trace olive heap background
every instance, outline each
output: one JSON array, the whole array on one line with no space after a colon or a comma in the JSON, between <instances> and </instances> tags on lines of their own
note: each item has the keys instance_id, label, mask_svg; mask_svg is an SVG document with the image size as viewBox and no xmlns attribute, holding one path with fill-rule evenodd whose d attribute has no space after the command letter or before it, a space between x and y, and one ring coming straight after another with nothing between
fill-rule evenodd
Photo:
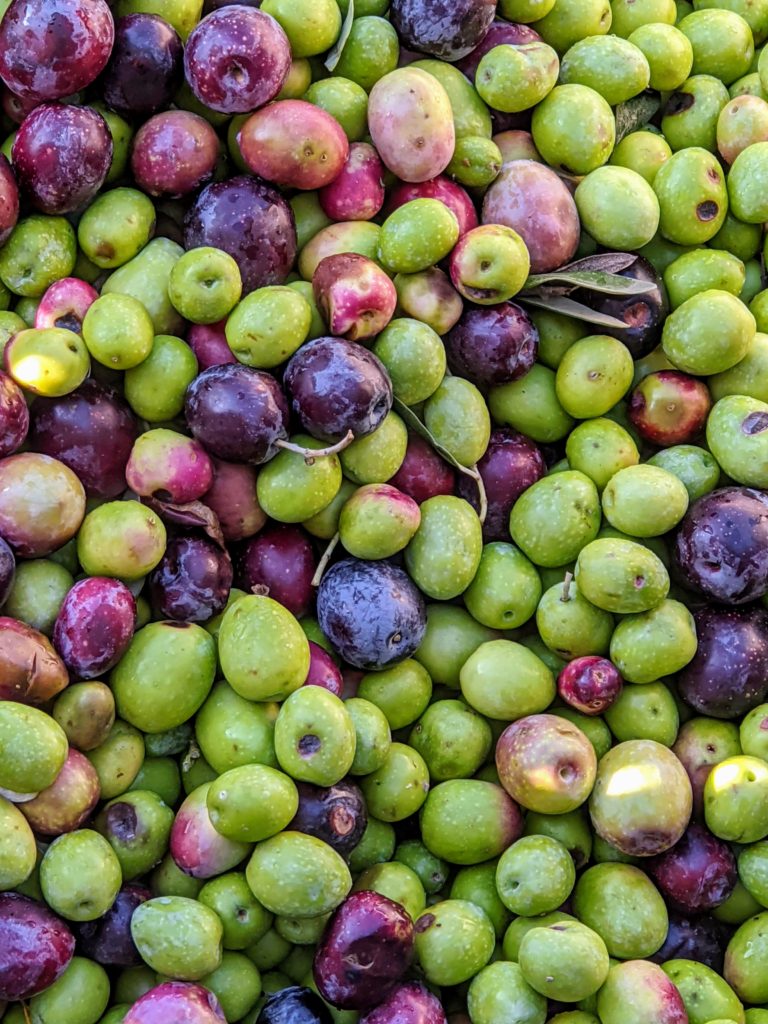
<instances>
[{"instance_id":1,"label":"olive heap background","mask_svg":"<svg viewBox=\"0 0 768 1024\"><path fill-rule=\"evenodd\" d=\"M262 0L114 0L3 0L0 31L3 143L0 179L0 1018L7 1024L767 1024L768 996L768 297L762 252L768 190L768 0L406 0Z\"/></svg>"}]
</instances>

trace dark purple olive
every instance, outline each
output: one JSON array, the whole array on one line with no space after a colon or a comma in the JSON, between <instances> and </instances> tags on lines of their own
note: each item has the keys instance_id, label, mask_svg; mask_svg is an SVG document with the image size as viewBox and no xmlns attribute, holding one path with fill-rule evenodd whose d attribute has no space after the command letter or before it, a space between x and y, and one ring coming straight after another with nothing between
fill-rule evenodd
<instances>
[{"instance_id":1,"label":"dark purple olive","mask_svg":"<svg viewBox=\"0 0 768 1024\"><path fill-rule=\"evenodd\" d=\"M519 379L529 371L536 359L539 337L537 329L525 311L520 306L508 302L486 307L467 307L461 318L444 339L449 366L453 372L468 379L480 387L498 385Z\"/></svg>"},{"instance_id":2,"label":"dark purple olive","mask_svg":"<svg viewBox=\"0 0 768 1024\"><path fill-rule=\"evenodd\" d=\"M738 719L763 701L768 693L768 611L758 607L742 610L707 607L694 612L698 642L697 652L692 660L681 672L678 681L679 692L686 702L702 715L723 719Z\"/></svg>"},{"instance_id":3,"label":"dark purple olive","mask_svg":"<svg viewBox=\"0 0 768 1024\"><path fill-rule=\"evenodd\" d=\"M367 812L362 792L355 784L342 781L331 787L326 788L298 781L299 803L297 813L288 828L314 836L325 842L346 858L359 843L367 824Z\"/></svg>"},{"instance_id":4,"label":"dark purple olive","mask_svg":"<svg viewBox=\"0 0 768 1024\"><path fill-rule=\"evenodd\" d=\"M21 445L27 436L30 420L29 410L21 389L9 375L0 370L0 458L13 454Z\"/></svg>"},{"instance_id":5,"label":"dark purple olive","mask_svg":"<svg viewBox=\"0 0 768 1024\"><path fill-rule=\"evenodd\" d=\"M481 42L493 21L496 9L496 0L392 0L389 15L404 47L448 61L454 61L467 55Z\"/></svg>"},{"instance_id":6,"label":"dark purple olive","mask_svg":"<svg viewBox=\"0 0 768 1024\"><path fill-rule=\"evenodd\" d=\"M128 406L115 390L90 378L74 391L60 398L36 398L31 413L30 445L32 449L60 460L76 473L90 497L115 498L126 489L125 470L138 430L136 419Z\"/></svg>"},{"instance_id":7,"label":"dark purple olive","mask_svg":"<svg viewBox=\"0 0 768 1024\"><path fill-rule=\"evenodd\" d=\"M762 491L740 487L728 487L709 492L693 504L677 530L674 547L674 557L682 582L694 590L724 604L741 604L754 601L768 591L768 496Z\"/></svg>"},{"instance_id":8,"label":"dark purple olive","mask_svg":"<svg viewBox=\"0 0 768 1024\"><path fill-rule=\"evenodd\" d=\"M448 1024L445 1012L439 999L422 984L416 981L412 981L397 986L379 1006L360 1017L359 1024Z\"/></svg>"},{"instance_id":9,"label":"dark purple olive","mask_svg":"<svg viewBox=\"0 0 768 1024\"><path fill-rule=\"evenodd\" d=\"M368 435L378 427L391 409L393 400L392 386L385 368L378 357L358 343L335 337L320 337L302 346L291 359L285 371L284 383L292 409L304 427L313 437L330 442L341 440L351 429L356 438Z\"/></svg>"},{"instance_id":10,"label":"dark purple olive","mask_svg":"<svg viewBox=\"0 0 768 1024\"><path fill-rule=\"evenodd\" d=\"M277 441L287 439L289 411L285 398L273 376L238 363L213 366L201 373L190 385L186 393L185 410L187 423L192 433L210 454L229 461L260 465L277 454Z\"/></svg>"},{"instance_id":11,"label":"dark purple olive","mask_svg":"<svg viewBox=\"0 0 768 1024\"><path fill-rule=\"evenodd\" d=\"M398 567L385 561L368 562L355 559L346 559L332 566L323 577L317 594L317 616L321 629L344 660L356 668L371 670L384 668L413 654L420 644L426 630L426 612L423 597L406 573Z\"/></svg>"},{"instance_id":12,"label":"dark purple olive","mask_svg":"<svg viewBox=\"0 0 768 1024\"><path fill-rule=\"evenodd\" d=\"M331 1014L319 996L308 987L292 986L283 989L269 996L254 1024L333 1024Z\"/></svg>"},{"instance_id":13,"label":"dark purple olive","mask_svg":"<svg viewBox=\"0 0 768 1024\"><path fill-rule=\"evenodd\" d=\"M15 557L11 548L1 537L0 539L0 607L4 604L12 588L15 578L15 570L16 566Z\"/></svg>"},{"instance_id":14,"label":"dark purple olive","mask_svg":"<svg viewBox=\"0 0 768 1024\"><path fill-rule=\"evenodd\" d=\"M240 266L244 295L265 285L282 284L291 270L296 256L297 242L294 216L290 206L275 188L253 177L239 176L207 186L201 191L185 218L184 237L186 249L210 245L229 253Z\"/></svg>"},{"instance_id":15,"label":"dark purple olive","mask_svg":"<svg viewBox=\"0 0 768 1024\"><path fill-rule=\"evenodd\" d=\"M485 487L488 508L482 534L486 541L509 541L509 518L512 507L519 496L546 473L546 463L538 446L526 436L508 428L499 428L492 432L486 452L477 465ZM458 493L479 510L478 488L471 479L462 474L458 482Z\"/></svg>"},{"instance_id":16,"label":"dark purple olive","mask_svg":"<svg viewBox=\"0 0 768 1024\"><path fill-rule=\"evenodd\" d=\"M108 106L122 115L146 117L168 106L181 83L183 76L182 60L183 48L179 35L170 24L156 14L137 13L118 18L115 28L115 40L110 59L101 81L103 96Z\"/></svg>"},{"instance_id":17,"label":"dark purple olive","mask_svg":"<svg viewBox=\"0 0 768 1024\"><path fill-rule=\"evenodd\" d=\"M645 258L638 256L633 264L619 272L621 276L654 284L653 290L639 295L614 296L587 290L578 290L572 294L572 298L602 313L622 321L627 325L624 329L602 326L601 332L617 338L628 348L635 360L653 351L660 339L661 330L668 311L668 302L662 281L651 264Z\"/></svg>"},{"instance_id":18,"label":"dark purple olive","mask_svg":"<svg viewBox=\"0 0 768 1024\"><path fill-rule=\"evenodd\" d=\"M699 913L714 909L726 900L732 892L738 877L735 857L728 844L712 835L704 826L694 822L690 824L682 837L674 847L665 853L651 859L647 868L667 901L686 913Z\"/></svg>"},{"instance_id":19,"label":"dark purple olive","mask_svg":"<svg viewBox=\"0 0 768 1024\"><path fill-rule=\"evenodd\" d=\"M77 926L78 945L84 955L102 964L127 967L138 965L142 962L131 935L131 919L136 908L152 897L152 892L144 886L134 883L123 886L109 910L101 917L93 921L83 922Z\"/></svg>"},{"instance_id":20,"label":"dark purple olive","mask_svg":"<svg viewBox=\"0 0 768 1024\"><path fill-rule=\"evenodd\" d=\"M238 586L248 593L253 592L255 587L266 587L269 596L281 604L297 617L305 615L314 597L312 581L316 568L316 558L310 539L300 527L280 524L275 524L266 528L257 536L243 544L238 562Z\"/></svg>"},{"instance_id":21,"label":"dark purple olive","mask_svg":"<svg viewBox=\"0 0 768 1024\"><path fill-rule=\"evenodd\" d=\"M170 539L160 563L150 574L149 587L151 603L161 618L200 623L219 613L225 606L232 586L233 570L229 554L210 539L202 537L183 536Z\"/></svg>"},{"instance_id":22,"label":"dark purple olive","mask_svg":"<svg viewBox=\"0 0 768 1024\"><path fill-rule=\"evenodd\" d=\"M313 976L319 992L326 1001L339 1009L364 1010L372 1008L389 996L410 966L414 952L414 928L411 918L401 905L378 893L361 890L350 895L334 914L316 951L313 967Z\"/></svg>"},{"instance_id":23,"label":"dark purple olive","mask_svg":"<svg viewBox=\"0 0 768 1024\"><path fill-rule=\"evenodd\" d=\"M686 959L703 963L718 973L722 973L725 950L732 931L726 925L709 916L688 917L672 912L669 916L669 926L664 945L649 959L660 964L673 959Z\"/></svg>"}]
</instances>

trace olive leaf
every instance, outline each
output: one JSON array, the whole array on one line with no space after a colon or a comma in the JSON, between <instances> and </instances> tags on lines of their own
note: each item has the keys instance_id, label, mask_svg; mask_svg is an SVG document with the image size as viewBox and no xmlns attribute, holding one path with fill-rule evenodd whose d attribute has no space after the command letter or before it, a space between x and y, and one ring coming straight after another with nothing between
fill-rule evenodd
<instances>
[{"instance_id":1,"label":"olive leaf","mask_svg":"<svg viewBox=\"0 0 768 1024\"><path fill-rule=\"evenodd\" d=\"M212 509L200 501L195 501L184 503L175 503L163 501L153 497L143 497L142 502L154 511L164 522L191 528L199 528L222 549L226 550L224 538L219 519Z\"/></svg>"},{"instance_id":2,"label":"olive leaf","mask_svg":"<svg viewBox=\"0 0 768 1024\"><path fill-rule=\"evenodd\" d=\"M560 271L602 271L613 274L618 274L623 270L628 269L638 258L637 253L617 252L605 252L583 257L559 268Z\"/></svg>"},{"instance_id":3,"label":"olive leaf","mask_svg":"<svg viewBox=\"0 0 768 1024\"><path fill-rule=\"evenodd\" d=\"M329 71L333 72L338 64L345 46L350 35L355 15L355 7L354 0L348 0L348 7L346 15L343 22L339 36L335 44L329 51L324 64Z\"/></svg>"},{"instance_id":4,"label":"olive leaf","mask_svg":"<svg viewBox=\"0 0 768 1024\"><path fill-rule=\"evenodd\" d=\"M661 106L661 100L657 93L647 91L619 105L615 109L616 132L615 145L622 141L626 136L648 124Z\"/></svg>"},{"instance_id":5,"label":"olive leaf","mask_svg":"<svg viewBox=\"0 0 768 1024\"><path fill-rule=\"evenodd\" d=\"M518 300L522 303L544 309L601 326L626 330L627 324L617 318L599 312L570 298L562 292L550 292L543 288L540 293L535 293L528 295L518 295Z\"/></svg>"},{"instance_id":6,"label":"olive leaf","mask_svg":"<svg viewBox=\"0 0 768 1024\"><path fill-rule=\"evenodd\" d=\"M452 454L437 441L423 422L419 418L414 411L399 399L395 397L393 403L394 408L407 425L411 429L429 443L432 448L447 462L458 471L474 480L478 489L479 501L479 516L481 523L485 522L487 511L487 499L482 478L476 465L468 467L459 462Z\"/></svg>"},{"instance_id":7,"label":"olive leaf","mask_svg":"<svg viewBox=\"0 0 768 1024\"><path fill-rule=\"evenodd\" d=\"M564 268L550 273L529 276L519 298L527 297L527 293L545 286L563 286L567 288L584 288L610 295L635 295L644 294L655 290L657 286L653 281L637 280L600 270L571 270Z\"/></svg>"}]
</instances>

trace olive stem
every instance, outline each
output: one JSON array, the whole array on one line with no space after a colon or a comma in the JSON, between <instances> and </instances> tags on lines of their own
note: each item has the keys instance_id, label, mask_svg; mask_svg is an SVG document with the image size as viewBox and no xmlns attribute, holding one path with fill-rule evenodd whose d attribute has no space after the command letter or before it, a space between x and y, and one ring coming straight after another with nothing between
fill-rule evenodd
<instances>
[{"instance_id":1,"label":"olive stem","mask_svg":"<svg viewBox=\"0 0 768 1024\"><path fill-rule=\"evenodd\" d=\"M477 487L479 500L479 508L478 515L481 525L484 525L487 515L488 507L486 490L480 473L476 465L469 467L462 466L458 463L454 463L460 471L474 480Z\"/></svg>"},{"instance_id":2,"label":"olive stem","mask_svg":"<svg viewBox=\"0 0 768 1024\"><path fill-rule=\"evenodd\" d=\"M326 568L340 539L340 533L337 531L328 544L321 558L311 582L312 587L319 586Z\"/></svg>"},{"instance_id":3,"label":"olive stem","mask_svg":"<svg viewBox=\"0 0 768 1024\"><path fill-rule=\"evenodd\" d=\"M305 463L309 466L313 465L315 460L320 457L325 457L337 454L342 451L352 443L355 439L353 431L349 430L345 436L338 442L334 445L319 449L312 449L300 446L288 441L280 440L276 442L276 446L282 449L303 456Z\"/></svg>"},{"instance_id":4,"label":"olive stem","mask_svg":"<svg viewBox=\"0 0 768 1024\"><path fill-rule=\"evenodd\" d=\"M22 1011L26 1024L32 1024L31 1016L27 1005L23 1000L20 1003Z\"/></svg>"},{"instance_id":5,"label":"olive stem","mask_svg":"<svg viewBox=\"0 0 768 1024\"><path fill-rule=\"evenodd\" d=\"M199 747L194 739L191 738L187 752L183 760L182 767L182 772L188 772L194 764L202 755Z\"/></svg>"},{"instance_id":6,"label":"olive stem","mask_svg":"<svg viewBox=\"0 0 768 1024\"><path fill-rule=\"evenodd\" d=\"M570 599L570 586L573 579L573 574L570 572L566 572L563 583L562 594L560 600L562 602L568 602Z\"/></svg>"}]
</instances>

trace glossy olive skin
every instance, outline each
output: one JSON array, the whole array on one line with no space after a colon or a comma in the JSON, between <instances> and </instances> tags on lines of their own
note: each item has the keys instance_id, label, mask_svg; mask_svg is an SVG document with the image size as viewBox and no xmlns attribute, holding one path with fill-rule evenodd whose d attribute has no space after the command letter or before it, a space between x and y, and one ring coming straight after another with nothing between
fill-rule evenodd
<instances>
[{"instance_id":1,"label":"glossy olive skin","mask_svg":"<svg viewBox=\"0 0 768 1024\"><path fill-rule=\"evenodd\" d=\"M363 1010L371 1008L390 993L408 968L413 957L414 943L413 921L401 906L379 893L362 891L350 895L336 912L315 955L313 971L318 988L325 999L338 1008Z\"/></svg>"},{"instance_id":2,"label":"glossy olive skin","mask_svg":"<svg viewBox=\"0 0 768 1024\"><path fill-rule=\"evenodd\" d=\"M366 562L353 559L347 559L336 564L325 574L318 590L317 613L321 628L342 657L359 669L382 669L413 654L420 644L426 630L426 611L423 597L402 569L388 562Z\"/></svg>"},{"instance_id":3,"label":"glossy olive skin","mask_svg":"<svg viewBox=\"0 0 768 1024\"><path fill-rule=\"evenodd\" d=\"M9 617L0 617L0 700L11 700L34 705L43 704L64 689L69 681L69 676L64 663L45 636L24 623Z\"/></svg>"},{"instance_id":4,"label":"glossy olive skin","mask_svg":"<svg viewBox=\"0 0 768 1024\"><path fill-rule=\"evenodd\" d=\"M27 897L14 893L2 893L0 897L0 929L3 935L3 943L0 949L0 1000L14 1001L29 998L52 985L67 967L74 953L75 943L74 937L66 924L44 905Z\"/></svg>"},{"instance_id":5,"label":"glossy olive skin","mask_svg":"<svg viewBox=\"0 0 768 1024\"><path fill-rule=\"evenodd\" d=\"M256 1024L332 1024L332 1017L322 1000L310 989L298 986L291 986L280 990L269 997L256 1020Z\"/></svg>"},{"instance_id":6,"label":"glossy olive skin","mask_svg":"<svg viewBox=\"0 0 768 1024\"><path fill-rule=\"evenodd\" d=\"M184 244L187 249L208 245L221 249L233 257L241 269L244 294L269 284L282 284L294 262L297 246L295 220L290 207L277 190L254 178L239 176L206 187L198 196L186 216L184 227Z\"/></svg>"},{"instance_id":7,"label":"glossy olive skin","mask_svg":"<svg viewBox=\"0 0 768 1024\"><path fill-rule=\"evenodd\" d=\"M768 498L764 492L749 488L727 487L707 493L691 507L676 532L674 547L675 564L685 585L713 600L729 605L746 604L760 597L768 588Z\"/></svg>"}]
</instances>

